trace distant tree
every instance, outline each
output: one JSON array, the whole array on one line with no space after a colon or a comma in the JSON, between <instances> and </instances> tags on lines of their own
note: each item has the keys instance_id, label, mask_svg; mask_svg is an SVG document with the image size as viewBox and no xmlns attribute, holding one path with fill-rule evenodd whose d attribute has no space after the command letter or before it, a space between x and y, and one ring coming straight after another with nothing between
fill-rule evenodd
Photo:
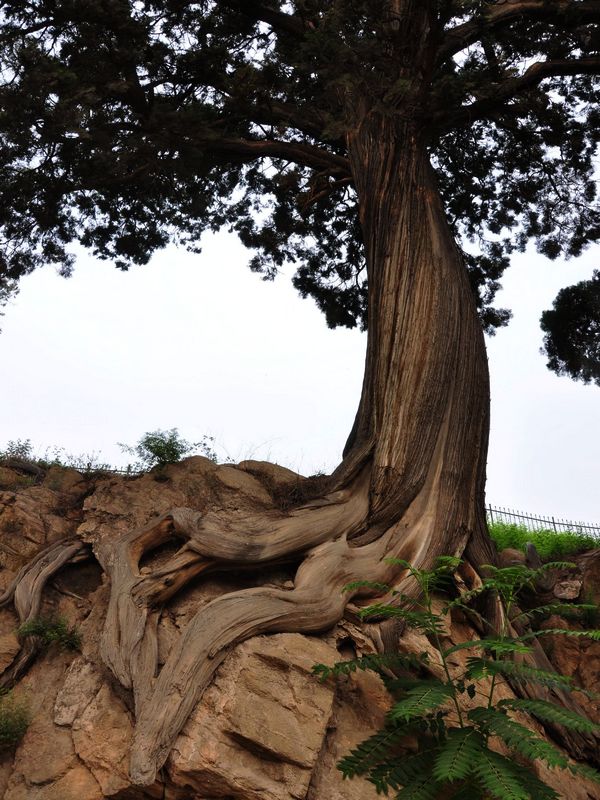
<instances>
[{"instance_id":1,"label":"distant tree","mask_svg":"<svg viewBox=\"0 0 600 800\"><path fill-rule=\"evenodd\" d=\"M548 367L560 375L566 375L587 383L593 382L600 386L600 271L594 271L592 278L561 290L554 302L552 310L545 311L541 318L541 328L545 332L544 343L544 350L548 358Z\"/></svg>"},{"instance_id":2,"label":"distant tree","mask_svg":"<svg viewBox=\"0 0 600 800\"><path fill-rule=\"evenodd\" d=\"M111 554L98 555L111 577L113 594L102 654L118 679L136 694L137 730L132 753L132 775L139 784L151 782L225 647L257 631L322 629L340 617L349 598L339 590L351 577L390 582L389 556L401 557L427 570L439 555L463 556L476 567L495 558L485 523L484 490L489 420L489 385L483 331L505 323L509 314L491 305L511 252L533 240L546 256L576 255L600 234L593 161L600 138L598 98L600 0L25 0L1 3L0 200L3 287L48 261L68 275L74 263L68 246L77 241L121 268L146 261L170 240L197 249L203 231L229 227L254 252L249 266L271 278L286 261L296 265L294 283L303 295L314 297L330 325L368 326L365 378L355 423L326 497L293 512L239 519L230 509L205 515L179 513L134 544L130 536ZM204 557L211 569L303 558L293 593L264 588L250 591L244 612L238 595L227 595L201 612L156 679L154 615L126 589L136 585L128 571L144 549L163 541L170 524L189 541L171 585L179 587L201 568L192 559ZM148 609L173 590L147 594Z\"/></svg>"}]
</instances>

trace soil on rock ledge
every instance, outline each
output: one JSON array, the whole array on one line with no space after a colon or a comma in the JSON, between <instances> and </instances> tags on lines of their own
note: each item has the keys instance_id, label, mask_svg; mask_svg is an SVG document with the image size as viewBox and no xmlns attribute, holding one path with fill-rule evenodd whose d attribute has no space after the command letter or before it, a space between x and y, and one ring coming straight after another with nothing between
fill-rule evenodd
<instances>
[{"instance_id":1,"label":"soil on rock ledge","mask_svg":"<svg viewBox=\"0 0 600 800\"><path fill-rule=\"evenodd\" d=\"M46 587L42 613L61 616L79 629L83 640L80 654L51 650L40 656L13 691L28 704L31 722L21 745L0 757L0 800L141 800L145 798L179 800L376 800L375 788L361 780L343 781L335 762L353 746L380 727L389 701L380 679L368 672L321 684L311 673L312 666L376 650L372 639L348 617L320 637L282 633L252 638L232 649L184 727L156 784L145 788L133 787L128 776L129 749L134 721L131 696L117 684L99 656L99 643L110 591L106 579L95 560L67 566ZM32 478L10 469L0 469L0 591L6 588L23 565L50 543L72 535L93 546L141 526L176 506L189 506L201 512L226 508L236 515L292 505L320 491L318 482L309 483L289 470L259 461L223 467L195 456L160 473L131 478L110 475L86 477L72 470L57 468ZM202 605L227 592L261 584L289 589L294 578L293 565L198 578L172 599L162 613L158 629L159 664L163 663L188 621ZM555 647L559 668L597 684L600 647L575 641L568 655ZM0 608L0 671L9 666L19 648L14 611ZM600 790L579 780L541 773L567 800L600 800ZM141 572L159 569L178 543L170 543L146 555ZM477 635L463 620L457 618L446 632L454 644ZM401 639L404 649L420 653L431 647L426 640L411 633ZM585 570L598 570L599 560L589 557Z\"/></svg>"}]
</instances>

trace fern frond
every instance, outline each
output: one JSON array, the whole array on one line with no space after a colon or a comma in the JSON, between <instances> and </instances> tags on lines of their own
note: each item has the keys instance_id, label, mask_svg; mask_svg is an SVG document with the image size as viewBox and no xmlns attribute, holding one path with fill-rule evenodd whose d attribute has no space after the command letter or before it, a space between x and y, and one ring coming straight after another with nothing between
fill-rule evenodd
<instances>
[{"instance_id":1,"label":"fern frond","mask_svg":"<svg viewBox=\"0 0 600 800\"><path fill-rule=\"evenodd\" d=\"M428 658L427 653L423 653L418 656L413 654L389 653L391 654L368 654L356 659L336 663L330 667L322 664L313 665L312 672L324 680L331 676L350 675L358 670L363 671L370 670L378 673L387 667L391 668L398 667L405 669L417 669L422 665L426 663Z\"/></svg>"},{"instance_id":2,"label":"fern frond","mask_svg":"<svg viewBox=\"0 0 600 800\"><path fill-rule=\"evenodd\" d=\"M396 794L395 800L437 800L441 787L430 774L422 774L409 783L405 784L401 790Z\"/></svg>"},{"instance_id":3,"label":"fern frond","mask_svg":"<svg viewBox=\"0 0 600 800\"><path fill-rule=\"evenodd\" d=\"M560 796L557 792L536 776L532 770L528 767L523 766L516 762L511 762L514 772L518 777L531 800L561 800Z\"/></svg>"},{"instance_id":4,"label":"fern frond","mask_svg":"<svg viewBox=\"0 0 600 800\"><path fill-rule=\"evenodd\" d=\"M474 765L474 772L480 781L484 789L494 798L498 800L559 800L559 796L556 792L536 778L531 772L505 757L491 750L484 750Z\"/></svg>"},{"instance_id":5,"label":"fern frond","mask_svg":"<svg viewBox=\"0 0 600 800\"><path fill-rule=\"evenodd\" d=\"M600 782L600 772L593 768L586 765L578 764L571 764L567 767L571 773L575 775L579 775L593 781Z\"/></svg>"},{"instance_id":6,"label":"fern frond","mask_svg":"<svg viewBox=\"0 0 600 800\"><path fill-rule=\"evenodd\" d=\"M578 713L543 700L511 698L500 700L497 704L499 708L507 708L532 714L541 720L555 723L571 729L583 732L595 732L600 731L600 726L592 722Z\"/></svg>"},{"instance_id":7,"label":"fern frond","mask_svg":"<svg viewBox=\"0 0 600 800\"><path fill-rule=\"evenodd\" d=\"M450 800L484 800L484 796L481 787L472 781L469 781L454 793L448 796Z\"/></svg>"},{"instance_id":8,"label":"fern frond","mask_svg":"<svg viewBox=\"0 0 600 800\"><path fill-rule=\"evenodd\" d=\"M360 619L380 618L378 619L395 618L402 619L409 627L423 631L432 634L443 634L445 629L442 621L438 615L425 611L418 611L413 609L394 606L382 603L378 603L363 608L359 613Z\"/></svg>"},{"instance_id":9,"label":"fern frond","mask_svg":"<svg viewBox=\"0 0 600 800\"><path fill-rule=\"evenodd\" d=\"M423 682L423 678L413 678L408 676L404 677L402 676L398 678L390 678L383 676L386 687L390 692L400 691L405 693L414 688L422 686Z\"/></svg>"},{"instance_id":10,"label":"fern frond","mask_svg":"<svg viewBox=\"0 0 600 800\"><path fill-rule=\"evenodd\" d=\"M482 649L489 650L497 654L518 653L526 654L532 652L532 648L526 645L521 643L521 637L513 638L506 637L502 639L493 639L473 640L457 644L446 650L442 654L444 658L456 652L467 649Z\"/></svg>"},{"instance_id":11,"label":"fern frond","mask_svg":"<svg viewBox=\"0 0 600 800\"><path fill-rule=\"evenodd\" d=\"M387 593L391 591L391 587L384 583L365 580L359 580L346 584L341 591L349 592L364 588L370 589L379 593Z\"/></svg>"},{"instance_id":12,"label":"fern frond","mask_svg":"<svg viewBox=\"0 0 600 800\"><path fill-rule=\"evenodd\" d=\"M570 690L574 689L572 679L561 674L539 669L511 661L500 660L496 661L477 657L472 657L467 660L467 669L464 677L475 680L496 675L504 676L520 683L533 682L546 686L557 686Z\"/></svg>"},{"instance_id":13,"label":"fern frond","mask_svg":"<svg viewBox=\"0 0 600 800\"><path fill-rule=\"evenodd\" d=\"M463 593L457 598L446 604L446 608L451 609L457 607L468 607L469 602L479 596L487 590L486 586L484 585L470 590Z\"/></svg>"},{"instance_id":14,"label":"fern frond","mask_svg":"<svg viewBox=\"0 0 600 800\"><path fill-rule=\"evenodd\" d=\"M426 713L440 706L452 696L453 686L436 681L423 681L420 686L414 687L408 691L406 697L395 704L388 713L390 719L396 721L408 721L422 716Z\"/></svg>"},{"instance_id":15,"label":"fern frond","mask_svg":"<svg viewBox=\"0 0 600 800\"><path fill-rule=\"evenodd\" d=\"M412 725L397 725L388 723L385 727L372 735L362 742L348 754L338 762L337 766L345 778L349 778L359 775L363 775L377 766L380 761L385 760L391 748L412 731Z\"/></svg>"},{"instance_id":16,"label":"fern frond","mask_svg":"<svg viewBox=\"0 0 600 800\"><path fill-rule=\"evenodd\" d=\"M440 749L433 769L433 773L437 781L452 781L465 778L473 769L473 764L485 747L485 740L479 731L473 727L463 727L450 729L444 742L440 744Z\"/></svg>"},{"instance_id":17,"label":"fern frond","mask_svg":"<svg viewBox=\"0 0 600 800\"><path fill-rule=\"evenodd\" d=\"M595 610L598 608L595 604L579 604L575 605L571 603L553 603L537 607L521 613L512 618L511 622L515 623L522 622L526 622L538 616L546 616L555 614L560 615L573 615L574 613Z\"/></svg>"},{"instance_id":18,"label":"fern frond","mask_svg":"<svg viewBox=\"0 0 600 800\"><path fill-rule=\"evenodd\" d=\"M492 708L479 707L468 711L468 718L477 724L482 732L498 737L513 750L519 753L531 761L542 760L550 766L565 769L569 764L568 760L560 750L502 712Z\"/></svg>"},{"instance_id":19,"label":"fern frond","mask_svg":"<svg viewBox=\"0 0 600 800\"><path fill-rule=\"evenodd\" d=\"M388 787L397 791L424 776L431 776L431 772L435 750L433 749L390 759L374 768L366 778L375 785L377 791L387 793ZM439 785L436 790L439 791Z\"/></svg>"}]
</instances>

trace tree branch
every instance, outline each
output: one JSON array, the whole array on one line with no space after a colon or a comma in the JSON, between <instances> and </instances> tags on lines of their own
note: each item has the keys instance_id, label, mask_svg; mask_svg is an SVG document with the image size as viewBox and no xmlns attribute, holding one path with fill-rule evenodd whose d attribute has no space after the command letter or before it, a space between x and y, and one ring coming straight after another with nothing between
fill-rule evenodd
<instances>
[{"instance_id":1,"label":"tree branch","mask_svg":"<svg viewBox=\"0 0 600 800\"><path fill-rule=\"evenodd\" d=\"M543 80L550 77L568 76L582 74L600 74L600 56L578 59L550 60L534 63L519 77L507 80L494 86L492 95L473 102L448 113L443 111L433 115L432 120L435 124L445 127L449 125L456 126L472 122L477 119L488 116L504 105L507 101L521 93L536 86Z\"/></svg>"},{"instance_id":2,"label":"tree branch","mask_svg":"<svg viewBox=\"0 0 600 800\"><path fill-rule=\"evenodd\" d=\"M438 50L437 62L441 63L493 31L506 26L515 21L539 19L568 25L573 27L590 22L600 21L600 0L500 0L489 6L482 15L447 31Z\"/></svg>"},{"instance_id":3,"label":"tree branch","mask_svg":"<svg viewBox=\"0 0 600 800\"><path fill-rule=\"evenodd\" d=\"M256 0L221 0L220 5L227 6L255 19L266 23L277 33L286 33L298 38L303 35L306 29L305 23L295 15L284 13L268 7Z\"/></svg>"},{"instance_id":4,"label":"tree branch","mask_svg":"<svg viewBox=\"0 0 600 800\"><path fill-rule=\"evenodd\" d=\"M225 152L242 156L251 160L268 157L275 158L282 158L310 168L324 171L336 176L347 176L351 174L349 161L345 158L313 145L293 141L287 142L279 140L259 139L260 140L225 138L210 138L201 142L207 149L217 152Z\"/></svg>"}]
</instances>

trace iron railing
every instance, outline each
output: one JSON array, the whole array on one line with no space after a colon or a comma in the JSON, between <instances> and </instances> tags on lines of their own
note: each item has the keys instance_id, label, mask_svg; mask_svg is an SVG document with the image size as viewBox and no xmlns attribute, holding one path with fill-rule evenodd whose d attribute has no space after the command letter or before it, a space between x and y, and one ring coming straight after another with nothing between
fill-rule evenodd
<instances>
[{"instance_id":1,"label":"iron railing","mask_svg":"<svg viewBox=\"0 0 600 800\"><path fill-rule=\"evenodd\" d=\"M591 536L600 539L600 525L593 525L581 522L548 516L535 516L503 507L497 507L489 505L486 508L489 522L499 522L522 525L531 531L542 530L548 530L556 532L565 531L571 531Z\"/></svg>"}]
</instances>

